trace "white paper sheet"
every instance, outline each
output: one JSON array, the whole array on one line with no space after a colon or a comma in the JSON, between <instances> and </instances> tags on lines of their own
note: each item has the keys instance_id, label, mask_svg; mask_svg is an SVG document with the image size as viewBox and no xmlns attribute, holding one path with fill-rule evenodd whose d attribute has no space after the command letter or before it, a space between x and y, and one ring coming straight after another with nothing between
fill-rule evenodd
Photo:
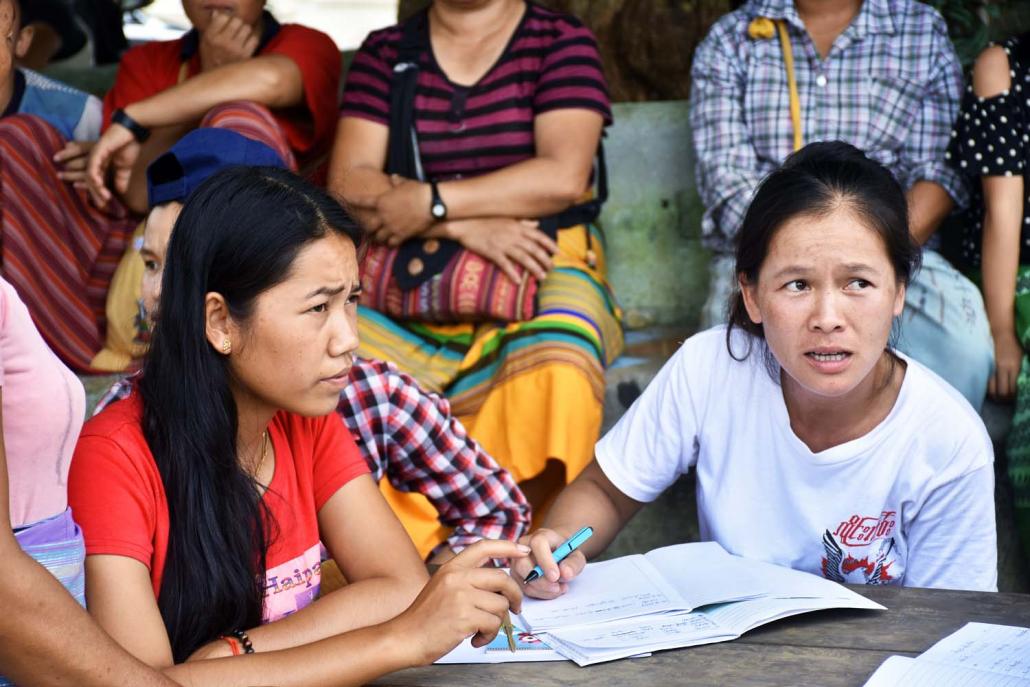
<instances>
[{"instance_id":1,"label":"white paper sheet","mask_svg":"<svg viewBox=\"0 0 1030 687\"><path fill-rule=\"evenodd\" d=\"M1030 628L970 622L959 630L938 642L923 654L919 659L998 673L1030 680Z\"/></svg>"},{"instance_id":2,"label":"white paper sheet","mask_svg":"<svg viewBox=\"0 0 1030 687\"><path fill-rule=\"evenodd\" d=\"M908 687L1030 687L1030 628L978 623L971 622L938 642L916 659L894 656L885 661L867 682L865 687L892 687L903 684Z\"/></svg>"},{"instance_id":3,"label":"white paper sheet","mask_svg":"<svg viewBox=\"0 0 1030 687\"><path fill-rule=\"evenodd\" d=\"M1024 678L972 669L957 665L950 665L937 662L898 656L893 656L883 663L864 685L864 687L962 687L1030 687L1030 680Z\"/></svg>"}]
</instances>

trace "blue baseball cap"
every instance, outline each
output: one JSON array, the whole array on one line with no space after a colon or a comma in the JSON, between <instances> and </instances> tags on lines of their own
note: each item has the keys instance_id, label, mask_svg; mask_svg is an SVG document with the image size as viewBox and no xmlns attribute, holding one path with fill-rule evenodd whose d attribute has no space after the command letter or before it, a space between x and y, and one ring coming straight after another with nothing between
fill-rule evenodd
<instances>
[{"instance_id":1,"label":"blue baseball cap","mask_svg":"<svg viewBox=\"0 0 1030 687\"><path fill-rule=\"evenodd\" d=\"M229 167L238 166L260 166L287 167L276 151L267 145L227 129L206 127L192 130L181 138L165 153L154 160L147 168L147 183L149 207L172 201L184 201L202 182L215 173Z\"/></svg>"}]
</instances>

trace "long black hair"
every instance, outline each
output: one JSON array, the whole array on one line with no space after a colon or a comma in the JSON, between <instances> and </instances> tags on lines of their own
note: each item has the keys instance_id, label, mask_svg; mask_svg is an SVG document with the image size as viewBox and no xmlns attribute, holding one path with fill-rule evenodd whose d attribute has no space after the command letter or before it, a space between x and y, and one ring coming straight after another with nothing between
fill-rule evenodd
<instances>
[{"instance_id":1,"label":"long black hair","mask_svg":"<svg viewBox=\"0 0 1030 687\"><path fill-rule=\"evenodd\" d=\"M202 645L230 631L261 623L265 572L264 553L276 529L251 476L240 467L237 457L238 412L230 389L227 357L214 350L205 336L205 294L215 291L223 296L235 321L246 322L258 295L285 279L302 246L335 232L360 244L360 230L336 200L286 170L268 167L233 167L211 176L189 197L172 233L163 277L159 319L139 384L143 410L143 432L161 476L167 498L170 524L167 555L158 602L176 662L181 662Z\"/></svg>"},{"instance_id":2,"label":"long black hair","mask_svg":"<svg viewBox=\"0 0 1030 687\"><path fill-rule=\"evenodd\" d=\"M823 216L844 205L861 218L866 226L876 232L883 242L899 283L907 285L921 263L921 252L909 230L907 201L904 192L890 171L850 144L835 141L812 143L789 156L780 168L773 172L760 184L746 213L737 240L735 274L744 276L748 283L754 284L768 253L773 236L790 219L805 216ZM743 296L738 287L732 301L725 341L730 355L741 361L750 354L750 345L742 357L737 357L730 344L733 328L739 328L752 335L749 340L764 339L762 325L751 321L744 304Z\"/></svg>"}]
</instances>

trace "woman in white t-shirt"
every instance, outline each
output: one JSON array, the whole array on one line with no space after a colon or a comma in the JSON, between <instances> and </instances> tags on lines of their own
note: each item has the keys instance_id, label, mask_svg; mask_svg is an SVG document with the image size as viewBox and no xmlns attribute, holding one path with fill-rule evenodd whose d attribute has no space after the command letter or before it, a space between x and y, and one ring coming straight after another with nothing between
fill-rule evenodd
<instances>
[{"instance_id":1,"label":"woman in white t-shirt","mask_svg":"<svg viewBox=\"0 0 1030 687\"><path fill-rule=\"evenodd\" d=\"M814 573L842 582L996 591L997 577L992 445L979 417L959 393L921 364L896 352L890 342L892 323L902 312L906 287L921 256L909 233L905 195L888 170L846 143L813 143L795 154L761 184L742 225L736 266L740 286L728 323L689 338L616 426L597 444L593 463L561 493L542 528L526 539L536 556L513 564L520 580L538 560L546 575L527 586L527 594L545 599L560 595L590 556L599 554L643 504L654 500L681 475L695 468L701 538L718 542L731 553ZM594 537L557 567L549 552L585 524L594 527Z\"/></svg>"}]
</instances>

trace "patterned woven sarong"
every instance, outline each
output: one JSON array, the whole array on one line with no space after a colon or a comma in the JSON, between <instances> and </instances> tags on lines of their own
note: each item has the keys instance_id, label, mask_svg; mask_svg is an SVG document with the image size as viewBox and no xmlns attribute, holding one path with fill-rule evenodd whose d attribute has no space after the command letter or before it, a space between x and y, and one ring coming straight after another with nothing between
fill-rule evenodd
<instances>
[{"instance_id":1,"label":"patterned woven sarong","mask_svg":"<svg viewBox=\"0 0 1030 687\"><path fill-rule=\"evenodd\" d=\"M66 509L63 513L16 531L15 536L22 550L51 572L76 600L85 608L84 571L85 547L81 531L74 522L70 509ZM6 687L13 684L0 675L0 687Z\"/></svg>"},{"instance_id":2,"label":"patterned woven sarong","mask_svg":"<svg viewBox=\"0 0 1030 687\"><path fill-rule=\"evenodd\" d=\"M64 147L65 141L52 126L35 116L16 115L0 119L0 216L2 220L2 269L4 277L16 288L46 342L69 367L78 372L92 372L90 364L103 345L106 325L105 305L109 284L138 222L116 198L104 210L96 209L85 193L58 178L59 168L52 161L53 155ZM230 102L212 108L201 122L201 126L227 128L265 143L278 152L293 170L297 165L284 133L266 107L248 102Z\"/></svg>"},{"instance_id":3,"label":"patterned woven sarong","mask_svg":"<svg viewBox=\"0 0 1030 687\"><path fill-rule=\"evenodd\" d=\"M114 199L103 211L92 205L85 194L58 178L58 168L51 159L66 143L54 127L35 116L15 115L0 120L0 211L2 215L2 274L17 290L46 342L64 362L77 371L89 371L89 363L101 346L105 322L104 310L107 287L136 223L121 203Z\"/></svg>"},{"instance_id":4,"label":"patterned woven sarong","mask_svg":"<svg viewBox=\"0 0 1030 687\"><path fill-rule=\"evenodd\" d=\"M589 462L601 427L605 369L621 353L623 341L616 303L604 279L606 271L602 236L591 227L591 247L596 255L596 267L587 265L588 244L583 226L559 231L559 253L555 258L555 268L539 288L537 316L529 321L509 324L460 324L439 326L395 321L367 308L359 308L360 356L391 361L416 378L425 389L444 393L471 436L521 483L543 472L549 458L563 462L566 482L575 477ZM437 512L422 495L395 492L384 482L381 488L421 552L429 550L446 536L437 521ZM549 490L554 493L564 484L555 484Z\"/></svg>"}]
</instances>

